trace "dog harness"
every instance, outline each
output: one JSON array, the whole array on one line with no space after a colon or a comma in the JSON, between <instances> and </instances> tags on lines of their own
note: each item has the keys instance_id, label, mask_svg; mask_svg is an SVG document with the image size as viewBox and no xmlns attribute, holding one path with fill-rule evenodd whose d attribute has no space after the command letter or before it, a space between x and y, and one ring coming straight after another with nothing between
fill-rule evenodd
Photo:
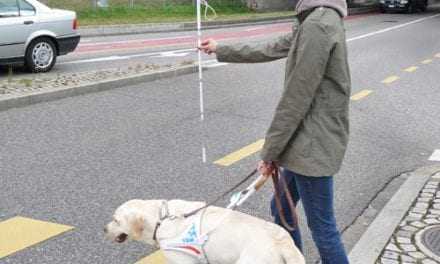
<instances>
[{"instance_id":1,"label":"dog harness","mask_svg":"<svg viewBox=\"0 0 440 264\"><path fill-rule=\"evenodd\" d=\"M162 222L167 219L172 220L178 218L175 216L171 216L168 211L168 207L165 201L163 205L161 211L160 222L157 223L155 233L153 238L159 245L160 249L167 251L174 251L183 253L192 257L202 264L209 264L204 247L208 240L208 235L203 235L201 232L202 219L205 211L203 211L197 214L192 216L193 220L187 229L180 235L176 237L168 239L164 239L160 241L157 241L156 233Z\"/></svg>"}]
</instances>

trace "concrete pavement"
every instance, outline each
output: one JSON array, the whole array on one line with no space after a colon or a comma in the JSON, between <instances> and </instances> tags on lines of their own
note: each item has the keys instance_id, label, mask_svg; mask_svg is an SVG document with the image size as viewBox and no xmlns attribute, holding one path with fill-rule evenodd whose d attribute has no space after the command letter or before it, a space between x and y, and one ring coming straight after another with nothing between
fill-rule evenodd
<instances>
[{"instance_id":1,"label":"concrete pavement","mask_svg":"<svg viewBox=\"0 0 440 264\"><path fill-rule=\"evenodd\" d=\"M255 65L228 65L210 70L205 75L206 101L207 112L205 125L199 125L199 94L196 75L187 75L91 94L0 112L0 144L1 184L0 189L0 225L16 223L18 215L26 226L36 220L43 230L54 222L56 230L73 227L52 237L38 237L40 243L32 243L12 254L0 258L1 263L134 263L153 253L152 249L136 243L116 245L105 240L101 231L104 224L110 220L112 212L120 203L132 198L179 198L193 200L208 200L235 182L256 165L258 154L246 155L228 166L217 166L214 162L263 138L282 88L284 61ZM386 189L391 180L405 171L411 171L422 166L437 164L429 159L440 145L438 73L440 65L439 27L440 18L435 17L389 31L354 40L349 43L350 64L353 78L353 101L351 107L351 141L343 167L336 177L336 210L338 222L344 233L347 248L351 249L360 236L351 232L350 226L372 205L371 201ZM267 187L240 210L269 220L268 207L271 191ZM349 39L389 27L388 22L372 23L363 28L360 21L348 26ZM300 225L304 232L307 259L312 264L317 258L302 216ZM208 147L208 164L202 164L200 160L203 133ZM380 202L373 205L377 214L387 203ZM372 214L366 217L374 219L376 215Z\"/></svg>"}]
</instances>

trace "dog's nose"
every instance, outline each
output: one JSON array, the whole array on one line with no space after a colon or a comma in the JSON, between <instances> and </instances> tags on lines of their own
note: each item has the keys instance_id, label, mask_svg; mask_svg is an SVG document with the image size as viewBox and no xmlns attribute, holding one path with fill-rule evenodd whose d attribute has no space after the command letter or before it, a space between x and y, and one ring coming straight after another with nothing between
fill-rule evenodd
<instances>
[{"instance_id":1,"label":"dog's nose","mask_svg":"<svg viewBox=\"0 0 440 264\"><path fill-rule=\"evenodd\" d=\"M104 227L104 233L107 233L108 231L107 227Z\"/></svg>"}]
</instances>

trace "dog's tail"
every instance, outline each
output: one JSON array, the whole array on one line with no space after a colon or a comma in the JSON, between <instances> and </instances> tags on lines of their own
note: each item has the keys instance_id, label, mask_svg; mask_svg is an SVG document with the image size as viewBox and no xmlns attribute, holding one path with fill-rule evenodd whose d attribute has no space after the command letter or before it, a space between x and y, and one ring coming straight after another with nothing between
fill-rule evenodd
<instances>
[{"instance_id":1,"label":"dog's tail","mask_svg":"<svg viewBox=\"0 0 440 264\"><path fill-rule=\"evenodd\" d=\"M298 248L294 245L293 241L290 240L289 243L284 243L280 250L281 250L281 254L283 258L284 264L305 264L305 260L304 257Z\"/></svg>"}]
</instances>

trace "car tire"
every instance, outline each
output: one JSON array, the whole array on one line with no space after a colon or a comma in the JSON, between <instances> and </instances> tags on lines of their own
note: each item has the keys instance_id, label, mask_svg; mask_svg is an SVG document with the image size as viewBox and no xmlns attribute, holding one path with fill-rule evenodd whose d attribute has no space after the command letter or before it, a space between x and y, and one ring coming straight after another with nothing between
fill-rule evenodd
<instances>
[{"instance_id":1,"label":"car tire","mask_svg":"<svg viewBox=\"0 0 440 264\"><path fill-rule=\"evenodd\" d=\"M386 9L385 8L381 8L379 9L380 13L384 13L382 14L386 13Z\"/></svg>"},{"instance_id":2,"label":"car tire","mask_svg":"<svg viewBox=\"0 0 440 264\"><path fill-rule=\"evenodd\" d=\"M420 8L420 9L422 12L426 12L427 10L427 8L428 4L426 0L425 2L423 2Z\"/></svg>"},{"instance_id":3,"label":"car tire","mask_svg":"<svg viewBox=\"0 0 440 264\"><path fill-rule=\"evenodd\" d=\"M26 67L30 72L37 73L41 73L50 71L56 63L57 55L57 51L56 47L54 43L50 38L42 37L43 38L38 38L32 41L28 47L26 51L25 61Z\"/></svg>"},{"instance_id":4,"label":"car tire","mask_svg":"<svg viewBox=\"0 0 440 264\"><path fill-rule=\"evenodd\" d=\"M413 14L415 12L416 8L412 2L411 1L408 5L407 9L407 13L409 14Z\"/></svg>"}]
</instances>

